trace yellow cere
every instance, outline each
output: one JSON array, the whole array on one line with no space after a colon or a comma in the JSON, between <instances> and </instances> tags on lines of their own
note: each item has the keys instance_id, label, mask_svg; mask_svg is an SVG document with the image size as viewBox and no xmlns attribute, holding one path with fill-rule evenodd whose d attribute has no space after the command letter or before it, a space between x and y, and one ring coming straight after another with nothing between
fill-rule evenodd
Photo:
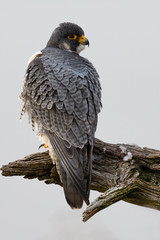
<instances>
[{"instance_id":1,"label":"yellow cere","mask_svg":"<svg viewBox=\"0 0 160 240\"><path fill-rule=\"evenodd\" d=\"M83 34L80 38L79 36L79 43L83 44L82 43L86 40L86 38Z\"/></svg>"}]
</instances>

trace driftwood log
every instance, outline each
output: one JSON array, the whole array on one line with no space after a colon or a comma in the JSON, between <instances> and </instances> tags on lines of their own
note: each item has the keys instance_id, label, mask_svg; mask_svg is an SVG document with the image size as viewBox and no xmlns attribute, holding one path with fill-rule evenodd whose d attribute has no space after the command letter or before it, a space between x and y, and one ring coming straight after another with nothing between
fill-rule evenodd
<instances>
[{"instance_id":1,"label":"driftwood log","mask_svg":"<svg viewBox=\"0 0 160 240\"><path fill-rule=\"evenodd\" d=\"M92 189L103 193L93 202L87 207L83 214L83 221L86 221L96 213L101 210L120 200L146 207L148 207L160 210L160 151L147 148L141 148L135 145L117 144L113 144L105 143L95 138L95 142L93 156L93 164L91 188ZM23 176L29 179L38 178L39 180L43 180L48 184L54 183L61 185L61 183L56 168L53 164L49 156L48 151L44 152L32 154L22 159L12 162L7 165L2 166L1 170L3 176Z\"/></svg>"}]
</instances>

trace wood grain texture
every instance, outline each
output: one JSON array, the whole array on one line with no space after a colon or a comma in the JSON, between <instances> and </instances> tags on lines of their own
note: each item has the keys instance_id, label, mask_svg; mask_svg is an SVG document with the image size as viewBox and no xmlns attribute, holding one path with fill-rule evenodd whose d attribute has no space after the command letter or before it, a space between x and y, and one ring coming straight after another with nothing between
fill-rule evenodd
<instances>
[{"instance_id":1,"label":"wood grain texture","mask_svg":"<svg viewBox=\"0 0 160 240\"><path fill-rule=\"evenodd\" d=\"M95 139L93 155L93 163L92 174L91 189L92 189L103 193L98 198L87 207L83 214L83 221L87 221L91 217L99 211L118 201L123 200L130 203L152 208L160 210L160 151L147 148L141 148L135 145L117 144L104 143L101 140ZM52 163L48 151L41 153L35 153L25 157L22 159L12 162L7 165L2 166L1 170L3 176L23 176L28 179L37 178L44 181L48 184L54 183L61 185L61 183L56 168Z\"/></svg>"}]
</instances>

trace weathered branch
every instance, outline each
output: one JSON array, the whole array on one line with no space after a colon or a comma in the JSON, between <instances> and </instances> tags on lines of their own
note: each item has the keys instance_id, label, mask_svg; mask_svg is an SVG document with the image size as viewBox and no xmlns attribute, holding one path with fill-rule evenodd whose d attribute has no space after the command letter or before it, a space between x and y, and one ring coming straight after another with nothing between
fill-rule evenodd
<instances>
[{"instance_id":1,"label":"weathered branch","mask_svg":"<svg viewBox=\"0 0 160 240\"><path fill-rule=\"evenodd\" d=\"M93 164L91 188L92 190L96 190L103 193L92 203L87 207L83 214L83 221L87 221L92 216L99 211L120 200L123 200L135 204L160 210L160 151L147 148L141 148L135 145L117 144L113 144L105 143L95 138L94 152L93 153L94 157ZM53 183L61 185L60 180L55 167L52 163L47 150L46 152L32 154L24 158L1 167L3 177L4 176L23 176L30 179L37 178L40 180L44 180L47 184Z\"/></svg>"}]
</instances>

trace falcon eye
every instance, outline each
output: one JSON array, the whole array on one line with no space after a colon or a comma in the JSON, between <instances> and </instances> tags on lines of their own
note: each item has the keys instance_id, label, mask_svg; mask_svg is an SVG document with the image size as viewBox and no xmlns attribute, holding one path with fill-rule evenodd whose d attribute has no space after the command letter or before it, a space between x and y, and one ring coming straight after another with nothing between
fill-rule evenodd
<instances>
[{"instance_id":1,"label":"falcon eye","mask_svg":"<svg viewBox=\"0 0 160 240\"><path fill-rule=\"evenodd\" d=\"M71 35L68 35L67 38L71 40L73 40L77 39L77 35L75 34Z\"/></svg>"}]
</instances>

